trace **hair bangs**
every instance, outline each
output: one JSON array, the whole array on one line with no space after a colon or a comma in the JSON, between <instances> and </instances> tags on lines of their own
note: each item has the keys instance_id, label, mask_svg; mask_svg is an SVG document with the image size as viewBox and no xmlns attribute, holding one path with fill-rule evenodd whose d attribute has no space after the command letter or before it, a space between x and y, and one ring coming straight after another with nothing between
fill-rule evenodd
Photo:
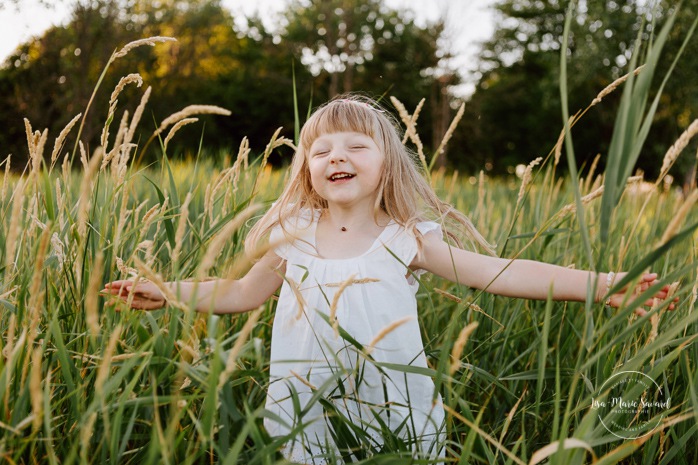
<instances>
[{"instance_id":1,"label":"hair bangs","mask_svg":"<svg viewBox=\"0 0 698 465\"><path fill-rule=\"evenodd\" d=\"M358 100L338 99L330 102L316 111L305 124L300 135L300 145L307 151L315 140L323 134L342 132L355 132L367 135L373 139L382 147L382 142L378 136L380 132L380 125L376 109L372 108L369 104Z\"/></svg>"}]
</instances>

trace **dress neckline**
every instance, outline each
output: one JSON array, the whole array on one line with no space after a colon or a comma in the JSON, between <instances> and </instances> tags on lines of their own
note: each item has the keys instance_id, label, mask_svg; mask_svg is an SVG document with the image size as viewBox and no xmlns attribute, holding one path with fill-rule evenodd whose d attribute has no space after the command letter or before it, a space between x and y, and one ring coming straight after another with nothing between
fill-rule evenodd
<instances>
[{"instance_id":1,"label":"dress neckline","mask_svg":"<svg viewBox=\"0 0 698 465\"><path fill-rule=\"evenodd\" d=\"M389 229L398 224L391 218L388 224L383 229L368 248L368 249L356 256L341 258L329 258L321 256L318 252L317 245L317 228L320 215L320 211L316 210L313 214L310 236L312 239L312 246L316 253L316 257L321 260L338 262L343 261L349 261L359 259L374 251L377 247L383 244L383 239Z\"/></svg>"}]
</instances>

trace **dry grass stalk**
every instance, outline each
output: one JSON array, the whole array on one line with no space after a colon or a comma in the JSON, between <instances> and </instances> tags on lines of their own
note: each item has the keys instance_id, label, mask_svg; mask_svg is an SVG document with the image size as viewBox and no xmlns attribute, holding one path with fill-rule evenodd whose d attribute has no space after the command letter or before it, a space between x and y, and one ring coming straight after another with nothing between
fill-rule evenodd
<instances>
[{"instance_id":1,"label":"dry grass stalk","mask_svg":"<svg viewBox=\"0 0 698 465\"><path fill-rule=\"evenodd\" d=\"M391 323L379 331L369 343L367 347L366 353L368 354L372 353L378 343L383 339L389 334L402 325L416 318L413 316L406 316Z\"/></svg>"},{"instance_id":2,"label":"dry grass stalk","mask_svg":"<svg viewBox=\"0 0 698 465\"><path fill-rule=\"evenodd\" d=\"M106 348L103 355L102 360L98 368L94 386L96 393L100 398L103 394L104 384L109 376L111 369L112 358L116 349L117 344L120 340L122 328L119 323L112 331Z\"/></svg>"},{"instance_id":3,"label":"dry grass stalk","mask_svg":"<svg viewBox=\"0 0 698 465\"><path fill-rule=\"evenodd\" d=\"M175 235L175 246L172 252L171 257L172 262L177 262L183 245L183 241L189 219L189 205L192 199L192 193L188 192L185 199L180 208L181 208L177 229Z\"/></svg>"},{"instance_id":4,"label":"dry grass stalk","mask_svg":"<svg viewBox=\"0 0 698 465\"><path fill-rule=\"evenodd\" d=\"M65 247L63 243L59 237L57 233L54 232L51 237L51 241L52 251L59 263L59 269L63 268L66 258L65 251Z\"/></svg>"},{"instance_id":5,"label":"dry grass stalk","mask_svg":"<svg viewBox=\"0 0 698 465\"><path fill-rule=\"evenodd\" d=\"M129 186L123 183L123 187L121 190L121 201L119 209L119 213L117 222L116 231L113 241L113 245L115 249L118 249L121 244L122 235L126 228L125 228L129 213L127 206L129 198Z\"/></svg>"},{"instance_id":6,"label":"dry grass stalk","mask_svg":"<svg viewBox=\"0 0 698 465\"><path fill-rule=\"evenodd\" d=\"M299 375L299 374L292 370L290 370L290 373L303 384L309 388L314 391L317 390L317 387L304 378Z\"/></svg>"},{"instance_id":7,"label":"dry grass stalk","mask_svg":"<svg viewBox=\"0 0 698 465\"><path fill-rule=\"evenodd\" d=\"M673 217L662 236L660 243L664 244L675 235L680 226L698 199L698 189L694 189L688 196Z\"/></svg>"},{"instance_id":8,"label":"dry grass stalk","mask_svg":"<svg viewBox=\"0 0 698 465\"><path fill-rule=\"evenodd\" d=\"M249 159L248 159L250 151L249 142L247 137L243 137L243 140L241 141L237 157L235 162L233 166L233 194L238 190L239 177L241 169L247 171L249 166Z\"/></svg>"},{"instance_id":9,"label":"dry grass stalk","mask_svg":"<svg viewBox=\"0 0 698 465\"><path fill-rule=\"evenodd\" d=\"M34 152L36 143L35 139L35 135L32 127L30 122L27 118L23 118L27 140L28 151L30 155Z\"/></svg>"},{"instance_id":10,"label":"dry grass stalk","mask_svg":"<svg viewBox=\"0 0 698 465\"><path fill-rule=\"evenodd\" d=\"M16 358L19 352L25 350L24 346L27 336L27 331L25 328L15 342L14 340L14 336L16 325L16 321L13 322L14 318L14 313L10 319L11 325L8 331L8 343L5 350L3 348L3 354L6 358L4 361L5 396L3 400L6 413L9 412L10 394L12 392L11 385L16 381L13 376L14 372Z\"/></svg>"},{"instance_id":11,"label":"dry grass stalk","mask_svg":"<svg viewBox=\"0 0 698 465\"><path fill-rule=\"evenodd\" d=\"M28 149L31 168L31 177L34 179L39 170L41 162L43 158L43 151L48 135L48 129L46 129L42 132L33 130L28 119L24 118L25 129L27 140Z\"/></svg>"},{"instance_id":12,"label":"dry grass stalk","mask_svg":"<svg viewBox=\"0 0 698 465\"><path fill-rule=\"evenodd\" d=\"M119 156L114 158L118 158L118 162L116 163L115 182L117 186L122 184L126 181L126 176L131 150L135 148L137 144L133 144L124 142L120 148Z\"/></svg>"},{"instance_id":13,"label":"dry grass stalk","mask_svg":"<svg viewBox=\"0 0 698 465\"><path fill-rule=\"evenodd\" d=\"M586 195L581 198L582 205L586 205L595 199L601 197L604 190L604 186L600 186L600 187L590 193ZM563 207L555 216L563 217L570 213L576 212L576 203L570 203Z\"/></svg>"},{"instance_id":14,"label":"dry grass stalk","mask_svg":"<svg viewBox=\"0 0 698 465\"><path fill-rule=\"evenodd\" d=\"M355 274L353 274L342 283L333 297L330 308L330 313L329 317L330 323L333 328L336 338L339 334L338 327L339 324L336 315L337 307L341 296L347 287L350 286L354 279Z\"/></svg>"},{"instance_id":15,"label":"dry grass stalk","mask_svg":"<svg viewBox=\"0 0 698 465\"><path fill-rule=\"evenodd\" d=\"M141 220L142 227L141 230L142 233L147 233L149 227L151 223L159 211L161 206L157 203L147 211L143 216Z\"/></svg>"},{"instance_id":16,"label":"dry grass stalk","mask_svg":"<svg viewBox=\"0 0 698 465\"><path fill-rule=\"evenodd\" d=\"M45 228L42 233L34 262L34 268L29 291L30 298L28 304L30 315L30 337L33 342L36 335L40 317L41 302L43 293L41 289L44 275L44 264L46 257L51 236L50 228Z\"/></svg>"},{"instance_id":17,"label":"dry grass stalk","mask_svg":"<svg viewBox=\"0 0 698 465\"><path fill-rule=\"evenodd\" d=\"M9 326L6 335L5 344L1 352L2 355L5 359L6 367L8 366L7 364L8 360L11 356L12 350L13 352L15 334L16 330L16 317L14 313L11 313L9 319Z\"/></svg>"},{"instance_id":18,"label":"dry grass stalk","mask_svg":"<svg viewBox=\"0 0 698 465\"><path fill-rule=\"evenodd\" d=\"M267 163L268 159L271 154L273 150L284 145L289 147L294 150L296 150L295 146L291 140L284 137L278 137L283 127L279 127L272 136L270 141L267 145L259 168L259 173L263 173Z\"/></svg>"},{"instance_id":19,"label":"dry grass stalk","mask_svg":"<svg viewBox=\"0 0 698 465\"><path fill-rule=\"evenodd\" d=\"M13 194L11 216L11 220L8 229L5 244L5 283L8 283L12 278L15 267L15 259L17 240L21 231L21 223L20 219L22 206L24 198L24 189L25 185L24 181L20 178L15 187Z\"/></svg>"},{"instance_id":20,"label":"dry grass stalk","mask_svg":"<svg viewBox=\"0 0 698 465\"><path fill-rule=\"evenodd\" d=\"M219 377L218 384L218 389L220 390L228 379L236 369L239 354L261 315L264 309L263 306L255 311L251 312L243 327L237 337L235 342L228 355L225 368Z\"/></svg>"},{"instance_id":21,"label":"dry grass stalk","mask_svg":"<svg viewBox=\"0 0 698 465\"><path fill-rule=\"evenodd\" d=\"M137 73L131 73L126 76L122 77L111 94L109 102L109 115L112 115L114 112L118 101L117 99L119 95L128 84L135 83L137 87L141 87L143 83L142 77Z\"/></svg>"},{"instance_id":22,"label":"dry grass stalk","mask_svg":"<svg viewBox=\"0 0 698 465\"><path fill-rule=\"evenodd\" d=\"M453 375L460 367L460 361L464 347L469 337L475 330L478 326L478 322L472 322L466 326L460 331L459 335L454 344L451 354L451 363L449 371L450 375Z\"/></svg>"},{"instance_id":23,"label":"dry grass stalk","mask_svg":"<svg viewBox=\"0 0 698 465\"><path fill-rule=\"evenodd\" d=\"M87 171L89 167L89 161L86 150L82 141L79 141L80 156L80 160L84 171Z\"/></svg>"},{"instance_id":24,"label":"dry grass stalk","mask_svg":"<svg viewBox=\"0 0 698 465\"><path fill-rule=\"evenodd\" d=\"M485 206L486 186L485 187L486 180L485 175L483 170L480 170L478 180L478 198L477 207L479 227L483 227L485 209L484 204Z\"/></svg>"},{"instance_id":25,"label":"dry grass stalk","mask_svg":"<svg viewBox=\"0 0 698 465\"><path fill-rule=\"evenodd\" d=\"M44 273L43 267L50 238L50 231L47 227L42 233L36 255L32 279L29 290L29 301L27 305L29 316L28 338L26 345L31 350L39 333L38 329L41 318L41 304L44 295L44 291L41 286L43 281ZM24 361L21 377L22 383L24 383L29 365L30 360L27 356Z\"/></svg>"},{"instance_id":26,"label":"dry grass stalk","mask_svg":"<svg viewBox=\"0 0 698 465\"><path fill-rule=\"evenodd\" d=\"M660 173L655 183L657 186L669 171L680 154L690 141L698 132L698 120L696 118L669 149L664 157Z\"/></svg>"},{"instance_id":27,"label":"dry grass stalk","mask_svg":"<svg viewBox=\"0 0 698 465\"><path fill-rule=\"evenodd\" d=\"M125 140L128 143L132 143L136 128L139 123L153 88L149 86L144 93L138 106L135 111L128 130Z\"/></svg>"},{"instance_id":28,"label":"dry grass stalk","mask_svg":"<svg viewBox=\"0 0 698 465\"><path fill-rule=\"evenodd\" d=\"M408 138L414 143L417 148L419 158L425 171L428 171L428 167L423 149L423 145L419 136L416 130L416 118L414 122L404 106L396 97L391 96L390 98L400 117L406 127L405 134L405 138L402 139L404 144Z\"/></svg>"},{"instance_id":29,"label":"dry grass stalk","mask_svg":"<svg viewBox=\"0 0 698 465\"><path fill-rule=\"evenodd\" d=\"M171 128L166 137L163 143L164 148L166 150L169 142L180 128L188 124L192 124L200 120L197 118L186 118L179 121Z\"/></svg>"},{"instance_id":30,"label":"dry grass stalk","mask_svg":"<svg viewBox=\"0 0 698 465\"><path fill-rule=\"evenodd\" d=\"M37 176L40 169L43 158L43 152L48 136L48 129L46 129L42 132L36 131L32 134L28 132L27 135L28 140L29 156L31 168L31 173L30 177L34 179L34 183L38 182ZM28 120L25 117L25 127L27 131L31 131L31 127Z\"/></svg>"},{"instance_id":31,"label":"dry grass stalk","mask_svg":"<svg viewBox=\"0 0 698 465\"><path fill-rule=\"evenodd\" d=\"M97 417L97 412L92 412L87 418L81 426L80 435L80 446L81 444L80 456L82 463L88 463L91 461L91 457L88 457L89 451L91 450L91 446L90 442L93 435L94 429L94 425L96 421Z\"/></svg>"},{"instance_id":32,"label":"dry grass stalk","mask_svg":"<svg viewBox=\"0 0 698 465\"><path fill-rule=\"evenodd\" d=\"M79 113L66 125L55 140L54 145L51 156L50 170L52 170L59 156L64 144L65 139L82 115L82 113Z\"/></svg>"},{"instance_id":33,"label":"dry grass stalk","mask_svg":"<svg viewBox=\"0 0 698 465\"><path fill-rule=\"evenodd\" d=\"M295 319L298 320L303 316L305 309L307 305L301 293L299 284L295 282L292 278L288 277L283 278L288 282L289 286L295 297L297 301L298 305L298 311L296 315Z\"/></svg>"},{"instance_id":34,"label":"dry grass stalk","mask_svg":"<svg viewBox=\"0 0 698 465\"><path fill-rule=\"evenodd\" d=\"M32 351L31 362L31 369L29 383L30 400L32 408L32 413L33 419L32 423L35 431L41 426L43 414L43 395L41 387L41 382L43 378L42 367L42 347L37 347Z\"/></svg>"},{"instance_id":35,"label":"dry grass stalk","mask_svg":"<svg viewBox=\"0 0 698 465\"><path fill-rule=\"evenodd\" d=\"M452 301L459 303L463 303L463 299L460 298L448 292L438 288L433 288L436 293L441 295Z\"/></svg>"},{"instance_id":36,"label":"dry grass stalk","mask_svg":"<svg viewBox=\"0 0 698 465\"><path fill-rule=\"evenodd\" d=\"M410 115L403 104L395 97L391 95L390 99L394 106L398 111L398 113L406 128L405 133L402 140L402 143L405 144L410 136L409 132L415 129L417 123L417 119L425 101L423 97L417 106L413 115Z\"/></svg>"},{"instance_id":37,"label":"dry grass stalk","mask_svg":"<svg viewBox=\"0 0 698 465\"><path fill-rule=\"evenodd\" d=\"M410 119L411 121L411 125L416 128L417 121L425 102L425 98L422 98L415 109ZM403 136L403 145L406 141L406 136Z\"/></svg>"},{"instance_id":38,"label":"dry grass stalk","mask_svg":"<svg viewBox=\"0 0 698 465\"><path fill-rule=\"evenodd\" d=\"M603 98L612 92L621 84L626 81L631 74L637 76L641 72L645 65L641 65L632 72L625 75L615 80L610 84L603 89L593 100L590 106L593 106L601 102Z\"/></svg>"},{"instance_id":39,"label":"dry grass stalk","mask_svg":"<svg viewBox=\"0 0 698 465\"><path fill-rule=\"evenodd\" d=\"M102 282L102 278L104 258L103 252L100 251L96 256L90 274L84 306L86 322L89 330L92 337L97 337L99 333L100 329L98 306L99 292Z\"/></svg>"},{"instance_id":40,"label":"dry grass stalk","mask_svg":"<svg viewBox=\"0 0 698 465\"><path fill-rule=\"evenodd\" d=\"M208 114L229 116L232 113L228 110L217 106L209 105L191 105L186 107L178 112L174 113L163 120L158 129L154 133L152 137L156 137L164 131L167 127L193 115Z\"/></svg>"},{"instance_id":41,"label":"dry grass stalk","mask_svg":"<svg viewBox=\"0 0 698 465\"><path fill-rule=\"evenodd\" d=\"M543 159L542 157L538 157L529 163L525 170L522 178L522 182L520 188L517 199L517 207L519 206L522 200L528 186L532 180L532 172L533 168L539 164Z\"/></svg>"},{"instance_id":42,"label":"dry grass stalk","mask_svg":"<svg viewBox=\"0 0 698 465\"><path fill-rule=\"evenodd\" d=\"M570 130L575 120L575 116L570 116L568 120L567 125L563 127L561 131L554 147L554 168L558 165L561 155L562 147L566 133Z\"/></svg>"},{"instance_id":43,"label":"dry grass stalk","mask_svg":"<svg viewBox=\"0 0 698 465\"><path fill-rule=\"evenodd\" d=\"M2 186L2 190L0 194L0 200L3 204L5 202L7 189L7 185L10 174L11 160L11 154L4 160L5 168Z\"/></svg>"},{"instance_id":44,"label":"dry grass stalk","mask_svg":"<svg viewBox=\"0 0 698 465\"><path fill-rule=\"evenodd\" d=\"M229 223L225 225L219 233L214 236L200 262L197 272L197 276L204 277L220 255L223 248L228 243L231 236L242 227L243 227L250 218L261 208L261 204L252 204L236 215Z\"/></svg>"},{"instance_id":45,"label":"dry grass stalk","mask_svg":"<svg viewBox=\"0 0 698 465\"><path fill-rule=\"evenodd\" d=\"M375 282L379 282L381 280L374 278L364 278L360 279L354 279L346 285L363 284L371 283ZM327 287L340 287L346 284L347 283L345 280L344 282L334 283L328 283L324 285Z\"/></svg>"},{"instance_id":46,"label":"dry grass stalk","mask_svg":"<svg viewBox=\"0 0 698 465\"><path fill-rule=\"evenodd\" d=\"M171 37L159 36L154 36L152 37L146 38L133 41L127 44L119 51L114 54L112 58L119 58L124 56L130 51L138 47L145 45L154 46L158 43L169 42L173 42L177 40Z\"/></svg>"},{"instance_id":47,"label":"dry grass stalk","mask_svg":"<svg viewBox=\"0 0 698 465\"><path fill-rule=\"evenodd\" d=\"M435 159L439 157L444 151L446 146L447 145L464 113L465 104L462 103L457 113L443 137L438 147L433 156L434 157L431 163L433 164Z\"/></svg>"},{"instance_id":48,"label":"dry grass stalk","mask_svg":"<svg viewBox=\"0 0 698 465\"><path fill-rule=\"evenodd\" d=\"M592 182L595 182L594 177L598 164L600 160L600 154L597 154L592 162L588 173L584 181L584 190L581 192L590 192L591 188Z\"/></svg>"},{"instance_id":49,"label":"dry grass stalk","mask_svg":"<svg viewBox=\"0 0 698 465\"><path fill-rule=\"evenodd\" d=\"M77 228L79 237L86 238L87 224L92 187L95 175L100 164L101 158L101 153L97 152L88 163L81 182L80 193L78 203ZM84 149L80 143L81 151L84 156Z\"/></svg>"},{"instance_id":50,"label":"dry grass stalk","mask_svg":"<svg viewBox=\"0 0 698 465\"><path fill-rule=\"evenodd\" d=\"M101 139L102 149L107 153L103 158L99 171L102 172L111 161L113 172L118 164L118 157L116 157L120 150L126 134L129 114L128 111L124 111L112 149L107 152L107 139L108 135L103 134L102 141Z\"/></svg>"}]
</instances>

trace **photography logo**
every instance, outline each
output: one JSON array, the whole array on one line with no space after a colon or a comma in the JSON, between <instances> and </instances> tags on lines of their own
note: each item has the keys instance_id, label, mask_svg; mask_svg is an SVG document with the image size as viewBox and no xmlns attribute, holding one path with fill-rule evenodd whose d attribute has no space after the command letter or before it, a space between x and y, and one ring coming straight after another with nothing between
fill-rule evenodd
<instances>
[{"instance_id":1,"label":"photography logo","mask_svg":"<svg viewBox=\"0 0 698 465\"><path fill-rule=\"evenodd\" d=\"M670 397L655 380L645 374L635 371L622 371L611 376L601 387L599 392L607 395L600 399L592 398L591 409L596 411L600 422L611 434L623 439L635 439L649 434L656 429L670 408Z\"/></svg>"}]
</instances>

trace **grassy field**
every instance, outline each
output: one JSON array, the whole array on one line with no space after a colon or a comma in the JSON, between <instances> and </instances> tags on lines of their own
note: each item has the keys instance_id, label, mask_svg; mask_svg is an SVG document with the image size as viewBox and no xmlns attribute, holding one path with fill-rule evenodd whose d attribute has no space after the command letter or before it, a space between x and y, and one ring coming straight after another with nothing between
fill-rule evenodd
<instances>
[{"instance_id":1,"label":"grassy field","mask_svg":"<svg viewBox=\"0 0 698 465\"><path fill-rule=\"evenodd\" d=\"M0 251L3 269L0 293L0 458L7 463L124 463L143 464L178 463L271 464L281 460L278 450L288 438L269 438L262 426L274 299L252 314L230 317L194 314L185 301L156 312L131 311L104 301L98 294L104 282L135 275L155 281L238 275L244 271L243 239L254 219L279 193L287 173L266 167L266 156L285 140L271 140L266 153L252 156L243 144L240 152L171 163L164 154L155 166L145 167L133 162L139 153L131 144L128 131L138 124L138 111L103 139L105 148L91 156L58 141L53 157L48 155L47 135L27 127L31 164L21 177L6 172L0 194ZM695 463L698 458L698 388L695 304L697 293L695 226L698 219L693 196L686 198L673 189L632 179L610 209L600 190L609 177L587 166L578 181L558 174L553 149L550 156L532 171L533 178L501 180L433 172L429 177L437 192L471 217L485 237L497 243L501 255L539 260L570 267L639 272L648 267L661 274L661 285L675 283L676 310L668 312L665 304L656 306L645 317L634 316L635 302L612 310L600 304L561 303L500 298L425 276L418 296L423 337L432 371L447 411L447 460L452 463ZM655 380L671 398L670 406L659 413L652 431L636 439L620 439L605 428L591 401L608 397L604 382L620 371L640 371ZM387 447L366 456L366 463L410 463L409 447L387 437ZM81 170L62 168L63 157L83 158ZM196 111L189 109L163 127L164 131ZM614 420L633 422L632 415Z\"/></svg>"}]
</instances>

